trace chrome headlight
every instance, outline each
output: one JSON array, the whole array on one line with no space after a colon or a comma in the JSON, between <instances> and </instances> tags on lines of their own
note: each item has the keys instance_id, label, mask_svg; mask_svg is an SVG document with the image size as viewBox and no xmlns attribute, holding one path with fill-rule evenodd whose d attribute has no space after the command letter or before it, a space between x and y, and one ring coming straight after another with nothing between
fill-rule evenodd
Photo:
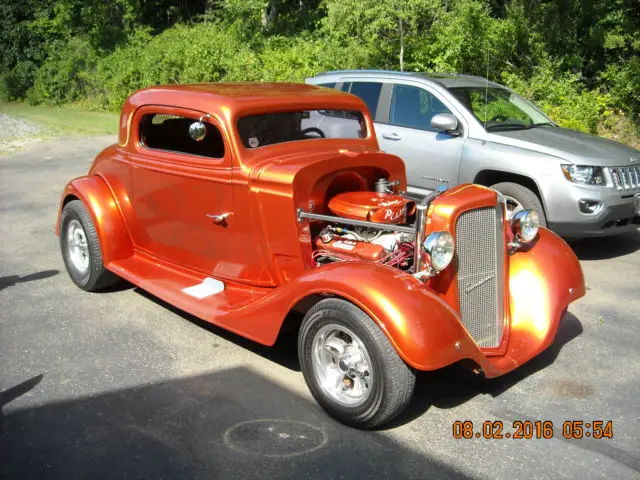
<instances>
[{"instance_id":1,"label":"chrome headlight","mask_svg":"<svg viewBox=\"0 0 640 480\"><path fill-rule=\"evenodd\" d=\"M603 167L591 166L580 165L566 164L561 166L562 170L566 178L570 181L574 183L594 185L605 185L606 183L604 176Z\"/></svg>"},{"instance_id":2,"label":"chrome headlight","mask_svg":"<svg viewBox=\"0 0 640 480\"><path fill-rule=\"evenodd\" d=\"M518 240L522 243L529 243L536 237L539 227L539 218L537 213L533 210L527 209L529 210L522 210L515 213L512 219L512 229Z\"/></svg>"},{"instance_id":3,"label":"chrome headlight","mask_svg":"<svg viewBox=\"0 0 640 480\"><path fill-rule=\"evenodd\" d=\"M422 245L423 250L429 257L429 262L432 268L437 271L442 271L451 263L454 253L454 240L451 234L446 231L441 231L439 232L434 232L427 236Z\"/></svg>"}]
</instances>

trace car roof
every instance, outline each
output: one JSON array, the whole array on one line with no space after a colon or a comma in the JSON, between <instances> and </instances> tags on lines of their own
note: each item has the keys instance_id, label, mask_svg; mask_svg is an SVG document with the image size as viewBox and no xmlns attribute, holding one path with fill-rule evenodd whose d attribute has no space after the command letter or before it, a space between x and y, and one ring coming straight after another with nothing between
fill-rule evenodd
<instances>
[{"instance_id":1,"label":"car roof","mask_svg":"<svg viewBox=\"0 0 640 480\"><path fill-rule=\"evenodd\" d=\"M133 114L141 106L160 106L194 110L210 114L222 121L230 122L240 116L296 110L330 109L368 112L366 105L359 97L344 92L308 84L256 82L239 82L235 83L210 83L163 85L148 87L134 92L125 102L121 111L120 132L120 145L128 143Z\"/></svg>"},{"instance_id":2,"label":"car roof","mask_svg":"<svg viewBox=\"0 0 640 480\"><path fill-rule=\"evenodd\" d=\"M463 74L451 73L404 72L388 70L340 70L338 71L329 71L320 73L313 78L320 79L324 76L355 76L390 79L407 79L412 78L432 83L446 88L467 87L486 87L488 85L492 87L504 88L505 87L481 77Z\"/></svg>"}]
</instances>

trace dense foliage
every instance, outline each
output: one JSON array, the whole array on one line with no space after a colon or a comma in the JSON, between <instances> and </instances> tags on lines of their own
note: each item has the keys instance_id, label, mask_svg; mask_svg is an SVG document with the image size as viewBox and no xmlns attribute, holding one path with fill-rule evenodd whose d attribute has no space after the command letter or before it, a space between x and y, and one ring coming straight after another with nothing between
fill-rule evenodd
<instances>
[{"instance_id":1,"label":"dense foliage","mask_svg":"<svg viewBox=\"0 0 640 480\"><path fill-rule=\"evenodd\" d=\"M508 85L536 102L563 126L606 135L637 144L640 131L640 2L634 0L316 0L85 0L0 0L0 98L51 104L80 103L87 108L118 110L123 100L135 89L152 84L210 81L266 80L299 81L322 70L345 68L374 68L458 72L481 75Z\"/></svg>"}]
</instances>

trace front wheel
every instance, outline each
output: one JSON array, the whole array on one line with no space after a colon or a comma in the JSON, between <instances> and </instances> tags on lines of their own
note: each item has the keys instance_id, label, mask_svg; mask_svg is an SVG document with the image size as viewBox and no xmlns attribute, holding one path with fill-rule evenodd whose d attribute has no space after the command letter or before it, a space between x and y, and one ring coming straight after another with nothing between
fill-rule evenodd
<instances>
[{"instance_id":1,"label":"front wheel","mask_svg":"<svg viewBox=\"0 0 640 480\"><path fill-rule=\"evenodd\" d=\"M531 209L537 212L541 226L545 227L547 226L545 214L540 200L535 192L519 184L508 182L503 182L491 186L491 188L498 191L505 197L507 205L507 218L510 220L515 213L524 209Z\"/></svg>"},{"instance_id":2,"label":"front wheel","mask_svg":"<svg viewBox=\"0 0 640 480\"><path fill-rule=\"evenodd\" d=\"M298 353L304 378L314 398L328 413L344 423L362 428L373 428L389 421L402 412L410 402L415 382L415 375L403 361L377 324L360 309L345 300L330 298L319 302L309 310L303 321L298 338Z\"/></svg>"}]
</instances>

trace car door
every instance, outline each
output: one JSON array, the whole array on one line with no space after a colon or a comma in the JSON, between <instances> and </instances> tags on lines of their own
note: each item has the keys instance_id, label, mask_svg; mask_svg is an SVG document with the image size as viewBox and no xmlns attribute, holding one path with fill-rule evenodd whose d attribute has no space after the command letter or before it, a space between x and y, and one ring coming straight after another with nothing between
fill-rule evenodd
<instances>
[{"instance_id":1,"label":"car door","mask_svg":"<svg viewBox=\"0 0 640 480\"><path fill-rule=\"evenodd\" d=\"M440 185L452 186L458 183L460 165L464 143L464 137L436 131L431 128L431 118L438 113L453 113L435 94L420 86L394 83L384 86L391 89L388 106L382 106L377 116L375 125L377 136L381 149L401 157L405 162L410 195L422 196Z\"/></svg>"},{"instance_id":2,"label":"car door","mask_svg":"<svg viewBox=\"0 0 640 480\"><path fill-rule=\"evenodd\" d=\"M237 219L233 214L231 153L219 123L210 117L206 124L207 132L204 140L197 142L189 137L189 126L201 116L203 112L165 107L150 106L138 109L132 123L137 127L133 133L138 139L130 155L131 166L130 197L135 218L131 233L138 251L143 251L155 257L210 275L226 278L235 278L241 268L241 248L238 240Z\"/></svg>"}]
</instances>

